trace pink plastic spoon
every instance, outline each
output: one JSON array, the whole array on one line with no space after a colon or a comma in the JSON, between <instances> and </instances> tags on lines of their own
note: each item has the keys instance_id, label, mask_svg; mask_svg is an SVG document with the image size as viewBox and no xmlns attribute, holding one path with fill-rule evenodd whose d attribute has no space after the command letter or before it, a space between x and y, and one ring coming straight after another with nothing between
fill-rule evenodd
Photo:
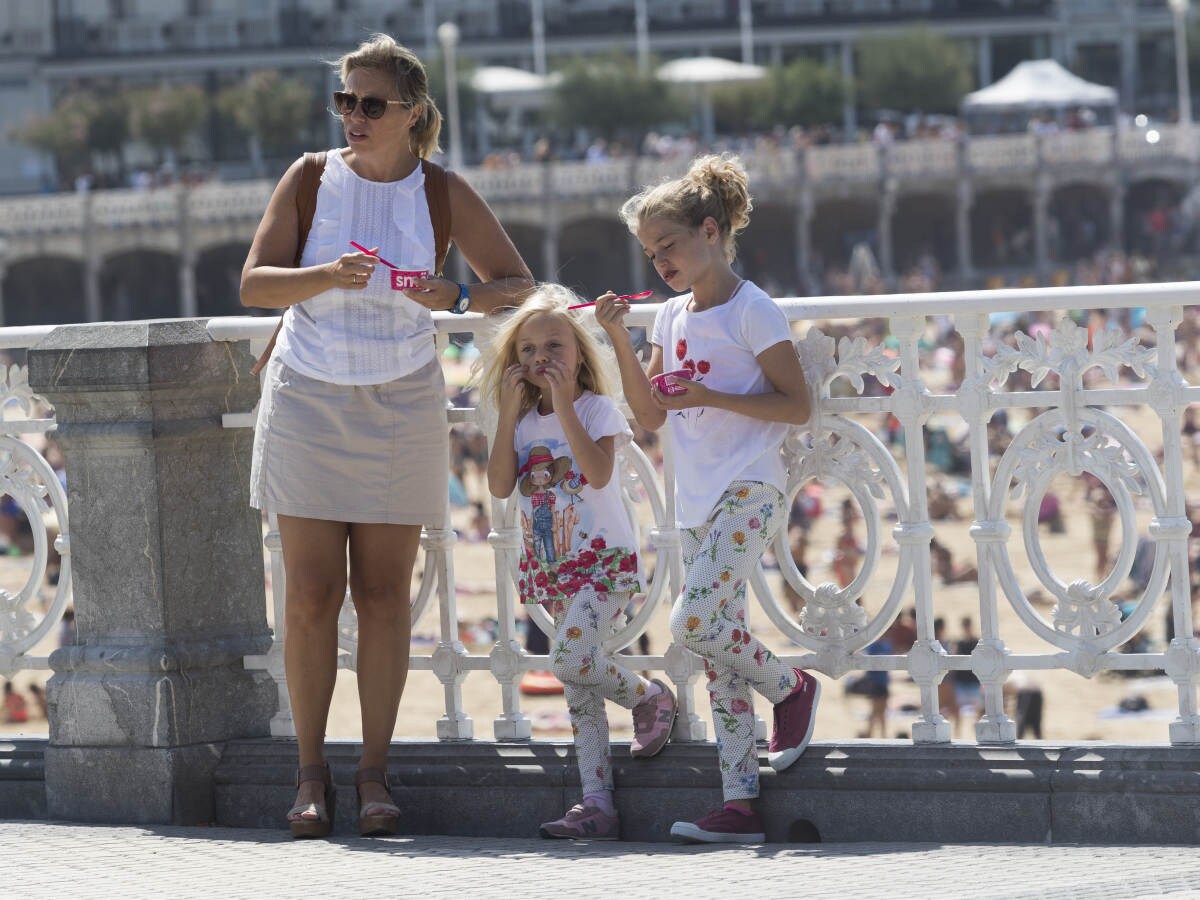
<instances>
[{"instance_id":1,"label":"pink plastic spoon","mask_svg":"<svg viewBox=\"0 0 1200 900\"><path fill-rule=\"evenodd\" d=\"M621 300L627 300L632 301L645 299L651 296L655 292L652 290L648 290L630 295L620 295L614 299ZM594 306L596 301L570 306L567 310L572 310Z\"/></svg>"}]
</instances>

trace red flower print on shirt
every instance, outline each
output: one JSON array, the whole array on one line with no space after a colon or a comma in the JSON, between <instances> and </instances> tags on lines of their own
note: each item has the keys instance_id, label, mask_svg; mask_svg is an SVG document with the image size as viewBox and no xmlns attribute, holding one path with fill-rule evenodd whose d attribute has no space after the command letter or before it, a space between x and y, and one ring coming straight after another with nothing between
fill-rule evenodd
<instances>
[{"instance_id":1,"label":"red flower print on shirt","mask_svg":"<svg viewBox=\"0 0 1200 900\"><path fill-rule=\"evenodd\" d=\"M677 359L682 360L684 359L687 353L687 344L686 340L681 338L677 343L676 348L676 355Z\"/></svg>"},{"instance_id":2,"label":"red flower print on shirt","mask_svg":"<svg viewBox=\"0 0 1200 900\"><path fill-rule=\"evenodd\" d=\"M606 548L606 541L604 537L596 537L589 543L593 550L602 550Z\"/></svg>"},{"instance_id":3,"label":"red flower print on shirt","mask_svg":"<svg viewBox=\"0 0 1200 900\"><path fill-rule=\"evenodd\" d=\"M694 361L690 359L686 359L682 364L683 368L688 370L694 374L696 371L697 367Z\"/></svg>"},{"instance_id":4,"label":"red flower print on shirt","mask_svg":"<svg viewBox=\"0 0 1200 900\"><path fill-rule=\"evenodd\" d=\"M707 374L711 369L710 363L706 360L701 360L696 364L696 368L700 374Z\"/></svg>"}]
</instances>

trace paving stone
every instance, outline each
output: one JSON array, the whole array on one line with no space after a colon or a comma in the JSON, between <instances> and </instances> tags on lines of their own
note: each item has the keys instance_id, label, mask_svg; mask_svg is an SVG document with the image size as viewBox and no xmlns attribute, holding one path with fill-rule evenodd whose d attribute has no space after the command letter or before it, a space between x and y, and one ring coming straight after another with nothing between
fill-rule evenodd
<instances>
[{"instance_id":1,"label":"paving stone","mask_svg":"<svg viewBox=\"0 0 1200 900\"><path fill-rule=\"evenodd\" d=\"M968 897L995 900L1111 900L1115 898L1200 897L1200 858L1190 846L1107 846L1004 844L769 844L747 847L695 846L625 842L597 843L530 839L427 836L365 839L354 837L296 842L283 830L82 825L39 822L0 822L0 862L5 900L59 900L72 885L92 896L118 896L126 900L204 897L256 900L276 896L393 896L559 900L563 898L687 898L723 900L781 898L915 900Z\"/></svg>"}]
</instances>

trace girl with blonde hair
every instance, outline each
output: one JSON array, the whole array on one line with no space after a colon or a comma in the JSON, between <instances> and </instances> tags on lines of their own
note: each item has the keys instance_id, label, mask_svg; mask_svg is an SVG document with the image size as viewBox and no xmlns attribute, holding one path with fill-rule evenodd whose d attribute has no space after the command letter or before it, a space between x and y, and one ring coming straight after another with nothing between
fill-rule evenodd
<instances>
[{"instance_id":1,"label":"girl with blonde hair","mask_svg":"<svg viewBox=\"0 0 1200 900\"><path fill-rule=\"evenodd\" d=\"M501 327L491 348L494 355L484 372L483 391L498 409L498 423L487 475L492 495L520 503L523 536L518 586L522 602L541 604L554 619L556 634L551 647L552 672L564 683L584 797L563 816L540 826L542 837L617 840L620 822L614 803L606 698L633 711L632 757L652 757L664 748L676 716L676 697L661 680L648 681L604 651L603 642L621 624L631 593L642 589L635 528L622 500L619 477L614 477L617 451L632 439L632 431L607 389L600 344L569 306L582 302L566 288L542 284Z\"/></svg>"},{"instance_id":2,"label":"girl with blonde hair","mask_svg":"<svg viewBox=\"0 0 1200 900\"><path fill-rule=\"evenodd\" d=\"M751 843L765 840L762 820L752 804L759 792L753 692L761 694L774 705L774 727L767 760L779 771L796 761L810 742L820 685L813 675L787 665L749 632L745 588L764 550L787 519L786 476L780 451L789 427L805 423L809 415L808 391L786 317L768 295L733 271L736 234L748 224L751 205L747 174L735 156L708 156L695 159L686 175L642 191L624 204L620 214L665 283L680 294L661 306L651 335L652 355L644 372L623 322L630 303L609 292L596 301L596 318L613 341L626 398L639 424L652 431L668 425L676 448L676 514L680 529L687 577L670 619L674 641L703 657L717 741L725 805L694 822L675 822L670 833L690 841Z\"/></svg>"}]
</instances>

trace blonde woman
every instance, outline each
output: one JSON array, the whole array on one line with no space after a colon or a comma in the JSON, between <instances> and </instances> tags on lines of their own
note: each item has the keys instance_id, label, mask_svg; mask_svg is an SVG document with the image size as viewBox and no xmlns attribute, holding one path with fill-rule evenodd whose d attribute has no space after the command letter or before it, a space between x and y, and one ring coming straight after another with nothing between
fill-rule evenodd
<instances>
[{"instance_id":1,"label":"blonde woman","mask_svg":"<svg viewBox=\"0 0 1200 900\"><path fill-rule=\"evenodd\" d=\"M441 117L429 93L426 72L418 57L386 35L376 35L334 63L344 87L332 97L332 111L341 118L347 146L328 151L307 241L300 247L301 216L297 204L305 162L298 159L279 181L252 244L242 275L241 296L244 306L286 309L274 354L266 371L254 449L250 502L277 512L286 576L285 666L300 755L296 799L286 818L294 837L324 837L333 829L334 791L324 752L324 737L337 666L337 621L348 583L359 621L358 674L364 748L356 779L362 835L396 833L400 818L386 776L387 755L409 666L410 582L422 526L443 525L448 493L448 446L444 382L434 343L433 311L484 311L518 303L532 283L529 271L486 203L458 174L447 173L450 235L481 283L463 285L438 276L426 173L441 174L425 163L438 147ZM410 275L396 284L383 260Z\"/></svg>"}]
</instances>

